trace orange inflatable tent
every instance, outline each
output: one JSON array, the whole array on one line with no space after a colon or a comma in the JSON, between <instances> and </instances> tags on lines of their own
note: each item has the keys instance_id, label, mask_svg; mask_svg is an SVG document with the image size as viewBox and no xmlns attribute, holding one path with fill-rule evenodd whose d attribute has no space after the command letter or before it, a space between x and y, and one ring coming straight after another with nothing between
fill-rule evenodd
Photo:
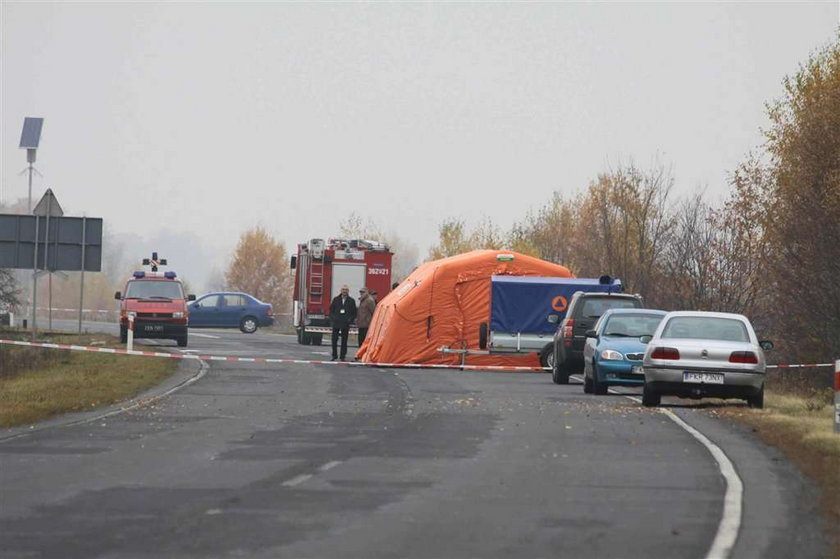
<instances>
[{"instance_id":1,"label":"orange inflatable tent","mask_svg":"<svg viewBox=\"0 0 840 559\"><path fill-rule=\"evenodd\" d=\"M372 363L461 364L461 355L441 353L440 348L444 346L455 349L479 350L479 324L489 322L491 309L491 275L502 275L557 277L574 277L567 268L516 252L489 250L478 250L467 253L422 264L378 304L366 339L357 356L363 362ZM539 366L539 359L536 353L514 354L468 355L465 362L470 365L488 365Z\"/></svg>"}]
</instances>

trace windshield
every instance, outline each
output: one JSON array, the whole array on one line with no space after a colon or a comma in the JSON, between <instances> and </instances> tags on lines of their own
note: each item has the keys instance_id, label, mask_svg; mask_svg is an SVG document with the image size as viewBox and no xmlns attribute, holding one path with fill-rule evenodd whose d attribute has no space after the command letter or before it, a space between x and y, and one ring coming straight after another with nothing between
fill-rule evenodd
<instances>
[{"instance_id":1,"label":"windshield","mask_svg":"<svg viewBox=\"0 0 840 559\"><path fill-rule=\"evenodd\" d=\"M607 310L617 308L636 308L640 306L636 299L613 297L603 297L601 298L588 298L584 300L581 315L590 318L597 318L604 314Z\"/></svg>"},{"instance_id":2,"label":"windshield","mask_svg":"<svg viewBox=\"0 0 840 559\"><path fill-rule=\"evenodd\" d=\"M750 340L746 326L742 321L734 319L715 317L691 316L680 316L671 318L666 325L661 335L662 338L676 338L699 339L745 342Z\"/></svg>"},{"instance_id":3,"label":"windshield","mask_svg":"<svg viewBox=\"0 0 840 559\"><path fill-rule=\"evenodd\" d=\"M125 298L142 299L153 298L176 299L184 299L183 291L181 283L176 281L166 280L157 281L151 280L129 281L126 289Z\"/></svg>"},{"instance_id":4,"label":"windshield","mask_svg":"<svg viewBox=\"0 0 840 559\"><path fill-rule=\"evenodd\" d=\"M665 315L635 314L630 315L622 314L610 316L603 329L604 335L609 336L638 337L646 335L653 335L657 327Z\"/></svg>"}]
</instances>

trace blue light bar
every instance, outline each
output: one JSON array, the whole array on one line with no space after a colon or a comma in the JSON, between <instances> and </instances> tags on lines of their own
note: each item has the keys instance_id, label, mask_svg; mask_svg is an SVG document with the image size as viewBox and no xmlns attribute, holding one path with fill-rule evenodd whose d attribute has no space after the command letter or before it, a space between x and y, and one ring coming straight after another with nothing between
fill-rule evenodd
<instances>
[{"instance_id":1,"label":"blue light bar","mask_svg":"<svg viewBox=\"0 0 840 559\"><path fill-rule=\"evenodd\" d=\"M175 272L173 271L166 271L163 276L169 279L174 279L177 277Z\"/></svg>"},{"instance_id":2,"label":"blue light bar","mask_svg":"<svg viewBox=\"0 0 840 559\"><path fill-rule=\"evenodd\" d=\"M143 271L136 271L133 273L133 277L137 278L141 278L145 277L145 272Z\"/></svg>"}]
</instances>

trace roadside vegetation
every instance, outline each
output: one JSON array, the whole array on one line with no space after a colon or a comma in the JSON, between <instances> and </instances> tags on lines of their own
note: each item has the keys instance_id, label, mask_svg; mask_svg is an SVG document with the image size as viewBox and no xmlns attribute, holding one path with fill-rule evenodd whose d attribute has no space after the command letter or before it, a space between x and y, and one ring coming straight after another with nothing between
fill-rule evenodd
<instances>
[{"instance_id":1,"label":"roadside vegetation","mask_svg":"<svg viewBox=\"0 0 840 559\"><path fill-rule=\"evenodd\" d=\"M178 366L177 360L112 355L101 353L74 352L63 350L21 347L2 345L0 349L0 429L29 424L61 413L89 410L123 401L157 384L175 372ZM75 335L45 336L49 342L110 347L122 347L116 337L104 335L85 335L81 339ZM7 339L27 339L18 331L0 330L0 337Z\"/></svg>"}]
</instances>

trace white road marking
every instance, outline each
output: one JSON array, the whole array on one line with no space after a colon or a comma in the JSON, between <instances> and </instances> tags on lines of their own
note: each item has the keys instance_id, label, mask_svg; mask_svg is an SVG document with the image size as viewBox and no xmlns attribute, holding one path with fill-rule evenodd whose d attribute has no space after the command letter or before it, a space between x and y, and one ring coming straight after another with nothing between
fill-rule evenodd
<instances>
[{"instance_id":1,"label":"white road marking","mask_svg":"<svg viewBox=\"0 0 840 559\"><path fill-rule=\"evenodd\" d=\"M723 511L715 537L709 550L706 555L706 559L725 559L729 557L737 540L742 519L743 497L743 483L730 459L721 448L711 441L702 433L690 425L670 410L659 408L658 411L664 414L694 437L698 441L705 446L717 463L726 483ZM641 405L641 399L610 389L611 393L621 395Z\"/></svg>"},{"instance_id":2,"label":"white road marking","mask_svg":"<svg viewBox=\"0 0 840 559\"><path fill-rule=\"evenodd\" d=\"M325 472L341 464L343 462L339 461L331 461L319 467L319 471L324 472Z\"/></svg>"},{"instance_id":3,"label":"white road marking","mask_svg":"<svg viewBox=\"0 0 840 559\"><path fill-rule=\"evenodd\" d=\"M293 478L282 483L281 485L287 487L293 487L298 485L314 477L310 474L303 474L293 477Z\"/></svg>"},{"instance_id":4,"label":"white road marking","mask_svg":"<svg viewBox=\"0 0 840 559\"><path fill-rule=\"evenodd\" d=\"M205 338L215 339L219 339L222 337L208 334L204 334L200 333L190 332L190 336Z\"/></svg>"},{"instance_id":5,"label":"white road marking","mask_svg":"<svg viewBox=\"0 0 840 559\"><path fill-rule=\"evenodd\" d=\"M707 559L725 559L730 555L738 537L742 515L743 484L732 463L722 449L712 442L703 434L669 410L660 410L667 416L687 431L707 448L717 462L727 485L724 497L723 512L716 535L706 556Z\"/></svg>"}]
</instances>

